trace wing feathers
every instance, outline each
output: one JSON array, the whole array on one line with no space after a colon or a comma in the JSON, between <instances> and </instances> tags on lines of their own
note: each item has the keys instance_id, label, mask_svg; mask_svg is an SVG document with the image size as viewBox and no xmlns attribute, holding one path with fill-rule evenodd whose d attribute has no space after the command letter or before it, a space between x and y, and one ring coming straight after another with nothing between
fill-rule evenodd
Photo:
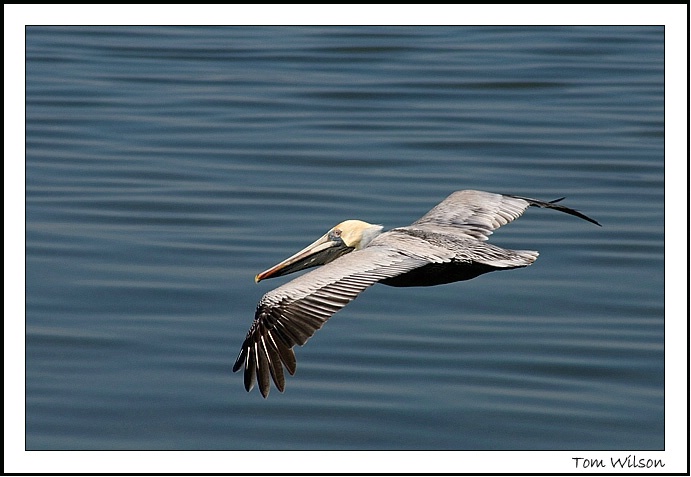
<instances>
[{"instance_id":1,"label":"wing feathers","mask_svg":"<svg viewBox=\"0 0 691 477\"><path fill-rule=\"evenodd\" d=\"M261 394L266 397L270 390L270 378L279 390L284 391L285 383L283 365L292 376L296 369L295 355L292 349L295 345L304 345L309 339L331 316L350 302L365 289L382 279L394 276L422 265L426 262L383 247L370 247L342 256L338 260L306 274L266 294L259 302L255 315L255 320L246 337L233 369L237 371L244 365L244 386L249 392L258 380Z\"/></svg>"},{"instance_id":2,"label":"wing feathers","mask_svg":"<svg viewBox=\"0 0 691 477\"><path fill-rule=\"evenodd\" d=\"M304 345L331 316L350 302L368 287L379 281L394 278L425 266L436 267L448 262L486 265L495 269L521 267L531 264L538 256L538 252L505 250L484 243L496 229L520 217L529 206L554 209L600 225L598 222L573 209L557 204L561 199L545 202L529 198L468 190L453 193L410 226L392 230L375 238L364 249L349 253L264 295L257 307L254 321L247 334L233 368L235 372L244 366L244 386L249 391L258 381L261 394L267 397L272 380L281 393L285 387L284 366L292 376L296 370L294 345ZM459 276L445 277L427 284L444 283L468 278Z\"/></svg>"},{"instance_id":3,"label":"wing feathers","mask_svg":"<svg viewBox=\"0 0 691 477\"><path fill-rule=\"evenodd\" d=\"M538 207L543 208L547 208L560 211L580 218L596 225L601 226L601 224L595 220L576 210L560 205L556 205L556 202L559 202L564 199L564 197L547 202L539 201L539 200L515 196L511 196L511 197L523 200L529 203L529 205Z\"/></svg>"},{"instance_id":4,"label":"wing feathers","mask_svg":"<svg viewBox=\"0 0 691 477\"><path fill-rule=\"evenodd\" d=\"M504 195L480 191L464 190L453 193L409 227L432 231L441 231L457 236L485 241L498 228L520 217L529 206L552 209L572 215L600 226L597 221L573 209L555 204L564 198L548 202L512 195Z\"/></svg>"},{"instance_id":5,"label":"wing feathers","mask_svg":"<svg viewBox=\"0 0 691 477\"><path fill-rule=\"evenodd\" d=\"M467 238L482 240L487 240L494 230L520 217L530 204L522 198L515 197L479 191L465 190L453 193L418 220L410 226L431 229L446 229L453 228L454 235L463 235Z\"/></svg>"}]
</instances>

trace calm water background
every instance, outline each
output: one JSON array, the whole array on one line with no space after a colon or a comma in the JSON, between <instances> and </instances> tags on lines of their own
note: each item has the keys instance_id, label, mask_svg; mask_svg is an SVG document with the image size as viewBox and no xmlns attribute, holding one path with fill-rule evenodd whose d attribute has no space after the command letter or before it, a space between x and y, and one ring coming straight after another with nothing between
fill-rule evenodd
<instances>
[{"instance_id":1,"label":"calm water background","mask_svg":"<svg viewBox=\"0 0 691 477\"><path fill-rule=\"evenodd\" d=\"M26 448L35 449L664 449L664 215L663 28L35 28L26 33ZM391 227L411 223L454 190L471 188L550 199L567 196L565 203L601 221L603 228L552 211L534 210L493 235L492 242L503 247L540 250L540 259L530 268L486 275L471 281L430 288L399 289L376 285L335 316L304 348L297 348L298 370L282 395L274 389L267 400L245 390L231 368L261 295L289 278L253 284L254 275L306 245L342 219L357 218Z\"/></svg>"}]
</instances>

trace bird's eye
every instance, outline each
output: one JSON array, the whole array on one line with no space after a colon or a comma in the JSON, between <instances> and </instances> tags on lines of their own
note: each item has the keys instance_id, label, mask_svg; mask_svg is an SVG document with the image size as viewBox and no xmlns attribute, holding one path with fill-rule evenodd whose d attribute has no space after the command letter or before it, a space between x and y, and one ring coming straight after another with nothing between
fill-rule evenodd
<instances>
[{"instance_id":1,"label":"bird's eye","mask_svg":"<svg viewBox=\"0 0 691 477\"><path fill-rule=\"evenodd\" d=\"M331 235L336 238L340 237L342 233L343 232L339 229L334 229L333 231L332 229Z\"/></svg>"}]
</instances>

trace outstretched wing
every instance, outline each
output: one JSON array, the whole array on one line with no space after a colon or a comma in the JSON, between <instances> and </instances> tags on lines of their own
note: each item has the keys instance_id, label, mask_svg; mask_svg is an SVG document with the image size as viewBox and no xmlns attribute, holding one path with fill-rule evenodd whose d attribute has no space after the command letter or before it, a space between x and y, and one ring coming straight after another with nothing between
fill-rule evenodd
<instances>
[{"instance_id":1,"label":"outstretched wing","mask_svg":"<svg viewBox=\"0 0 691 477\"><path fill-rule=\"evenodd\" d=\"M555 204L563 199L558 199L550 202L510 195L505 195L473 190L461 190L453 193L409 227L449 233L479 240L487 240L494 230L520 217L529 206L554 209L583 219L598 225L596 221L573 209Z\"/></svg>"},{"instance_id":2,"label":"outstretched wing","mask_svg":"<svg viewBox=\"0 0 691 477\"><path fill-rule=\"evenodd\" d=\"M254 321L243 343L233 369L237 371L244 366L244 387L250 392L257 379L262 396L266 397L270 389L270 377L279 390L283 392L285 385L283 365L291 375L295 373L296 361L292 348L296 345L303 345L335 313L355 298L365 289L383 279L394 277L428 263L422 258L407 255L397 250L381 246L372 246L348 254L311 272L307 273L264 295L257 306Z\"/></svg>"},{"instance_id":3,"label":"outstretched wing","mask_svg":"<svg viewBox=\"0 0 691 477\"><path fill-rule=\"evenodd\" d=\"M479 241L485 241L494 230L520 217L529 206L555 209L599 225L596 221L575 210L556 204L560 199L549 202L515 196L468 190L455 192L410 226L392 230L376 238L364 249L347 254L264 295L258 304L254 321L246 337L233 368L234 372L244 367L244 386L249 392L257 381L262 395L267 397L272 379L279 391L285 390L284 367L293 375L296 368L296 360L292 347L304 344L335 313L355 298L364 290L379 281L393 278L424 266L457 260L469 262L475 261L500 268L509 268L528 265L536 259L538 253L527 251L508 251L486 245L478 249Z\"/></svg>"}]
</instances>

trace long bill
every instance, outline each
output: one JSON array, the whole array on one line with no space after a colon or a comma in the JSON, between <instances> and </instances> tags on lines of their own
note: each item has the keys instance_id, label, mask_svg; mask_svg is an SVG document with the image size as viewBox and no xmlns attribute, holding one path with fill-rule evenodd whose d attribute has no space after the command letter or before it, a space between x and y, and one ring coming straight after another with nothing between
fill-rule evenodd
<instances>
[{"instance_id":1,"label":"long bill","mask_svg":"<svg viewBox=\"0 0 691 477\"><path fill-rule=\"evenodd\" d=\"M256 283L264 279L282 276L308 268L325 264L334 260L340 256L353 250L353 248L346 246L342 239L326 234L319 239L302 250L272 267L256 275L255 280Z\"/></svg>"}]
</instances>

